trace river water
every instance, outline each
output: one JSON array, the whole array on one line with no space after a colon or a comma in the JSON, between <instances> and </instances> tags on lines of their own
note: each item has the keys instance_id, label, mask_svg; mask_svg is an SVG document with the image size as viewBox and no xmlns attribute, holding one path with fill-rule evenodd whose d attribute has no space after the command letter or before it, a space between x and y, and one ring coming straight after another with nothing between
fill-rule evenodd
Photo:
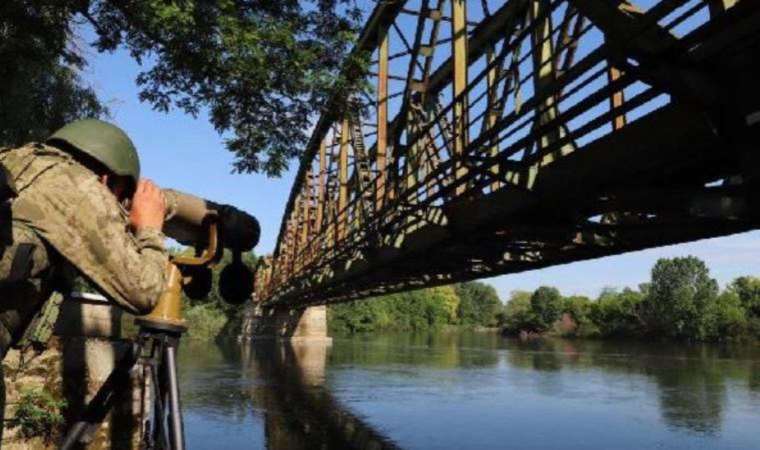
<instances>
[{"instance_id":1,"label":"river water","mask_svg":"<svg viewBox=\"0 0 760 450\"><path fill-rule=\"evenodd\" d=\"M188 449L342 449L346 448L461 449L760 449L760 346L722 347L563 340L517 341L489 333L454 332L450 333L378 335L335 339L330 347L324 344L287 345L259 340L250 345L182 343L179 365Z\"/></svg>"}]
</instances>

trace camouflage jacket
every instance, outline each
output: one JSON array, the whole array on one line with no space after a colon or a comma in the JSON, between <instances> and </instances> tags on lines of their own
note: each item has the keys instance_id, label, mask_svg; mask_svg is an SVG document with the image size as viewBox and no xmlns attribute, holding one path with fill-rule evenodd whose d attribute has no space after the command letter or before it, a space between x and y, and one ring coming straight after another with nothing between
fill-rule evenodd
<instances>
[{"instance_id":1,"label":"camouflage jacket","mask_svg":"<svg viewBox=\"0 0 760 450\"><path fill-rule=\"evenodd\" d=\"M168 258L164 245L164 236L159 230L145 229L133 235L129 230L127 213L108 189L100 183L94 173L73 159L70 155L55 148L41 144L29 144L19 149L0 149L0 162L12 176L19 196L11 202L12 234L27 233L26 239L41 241L33 255L27 283L37 284L38 296L50 295L50 287L45 285L51 278L50 269L57 265L69 263L92 282L107 296L132 313L143 314L150 311L164 288ZM12 254L7 258L4 251L0 263L0 281L10 268ZM0 289L0 309L13 302L7 299L5 289ZM19 289L7 283L13 296L22 295ZM0 230L4 226L0 218Z\"/></svg>"}]
</instances>

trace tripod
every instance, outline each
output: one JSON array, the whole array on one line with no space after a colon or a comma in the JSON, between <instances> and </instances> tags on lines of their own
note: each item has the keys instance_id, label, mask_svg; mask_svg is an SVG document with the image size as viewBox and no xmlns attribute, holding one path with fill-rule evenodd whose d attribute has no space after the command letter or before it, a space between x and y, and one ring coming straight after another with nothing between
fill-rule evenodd
<instances>
[{"instance_id":1,"label":"tripod","mask_svg":"<svg viewBox=\"0 0 760 450\"><path fill-rule=\"evenodd\" d=\"M81 417L71 428L63 441L61 448L66 450L74 448L77 444L86 443L121 396L130 384L130 375L136 366L141 373L141 398L142 408L140 420L141 438L141 450L184 450L184 434L176 367L176 353L181 335L185 330L185 326L153 321L149 318L139 318L135 321L141 326L137 340L119 361L96 395L87 406Z\"/></svg>"},{"instance_id":2,"label":"tripod","mask_svg":"<svg viewBox=\"0 0 760 450\"><path fill-rule=\"evenodd\" d=\"M61 448L67 450L74 448L77 444L86 443L118 399L117 391L129 385L131 372L137 364L142 372L141 404L141 450L184 450L184 435L182 415L180 407L176 365L176 353L181 336L187 329L181 313L183 283L190 283L191 277L184 277L178 266L205 266L213 262L217 254L217 223L209 220L207 247L200 256L173 256L167 270L167 285L150 314L136 318L135 322L140 328L138 337L132 346L118 362L96 395L87 406L80 419L74 423L64 439Z\"/></svg>"}]
</instances>

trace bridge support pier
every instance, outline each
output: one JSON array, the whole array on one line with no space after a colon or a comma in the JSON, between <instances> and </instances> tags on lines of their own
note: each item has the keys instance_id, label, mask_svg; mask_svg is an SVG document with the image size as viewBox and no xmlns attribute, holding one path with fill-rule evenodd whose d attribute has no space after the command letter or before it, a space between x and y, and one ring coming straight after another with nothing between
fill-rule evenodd
<instances>
[{"instance_id":1,"label":"bridge support pier","mask_svg":"<svg viewBox=\"0 0 760 450\"><path fill-rule=\"evenodd\" d=\"M327 329L326 306L315 306L298 309L293 309L278 307L263 307L259 305L252 305L246 312L242 329L241 339L270 339L287 340L296 342L325 342L329 345L333 339L327 336Z\"/></svg>"}]
</instances>

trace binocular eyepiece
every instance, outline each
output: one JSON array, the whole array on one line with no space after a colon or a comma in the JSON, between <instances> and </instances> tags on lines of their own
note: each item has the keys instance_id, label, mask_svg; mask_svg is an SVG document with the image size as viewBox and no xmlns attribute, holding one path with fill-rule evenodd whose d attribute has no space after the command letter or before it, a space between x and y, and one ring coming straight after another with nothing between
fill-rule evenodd
<instances>
[{"instance_id":1,"label":"binocular eyepiece","mask_svg":"<svg viewBox=\"0 0 760 450\"><path fill-rule=\"evenodd\" d=\"M164 228L165 234L182 244L194 247L197 252L212 250L214 254L210 256L209 263L216 263L222 260L225 248L232 252L232 260L221 272L219 280L219 293L225 301L234 304L240 304L251 297L254 287L254 273L242 260L242 253L252 250L259 241L260 233L259 223L253 216L230 205L219 204L195 196L171 189L163 190L167 205L167 220ZM184 284L184 291L190 298L197 299L206 297L213 287L212 272L207 263L197 265L189 264L179 264L183 276L189 280ZM214 232L208 232L214 226Z\"/></svg>"}]
</instances>

